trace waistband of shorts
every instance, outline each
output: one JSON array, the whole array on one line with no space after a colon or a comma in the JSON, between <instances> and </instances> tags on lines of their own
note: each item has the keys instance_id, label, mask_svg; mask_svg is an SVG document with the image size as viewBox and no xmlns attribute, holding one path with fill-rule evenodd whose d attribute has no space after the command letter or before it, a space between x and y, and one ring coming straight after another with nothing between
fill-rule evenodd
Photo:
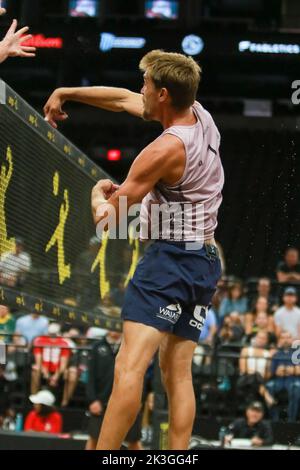
<instances>
[{"instance_id":1,"label":"waistband of shorts","mask_svg":"<svg viewBox=\"0 0 300 470\"><path fill-rule=\"evenodd\" d=\"M214 238L212 238L207 240L199 242L195 241L179 241L173 240L159 239L154 241L154 243L163 243L179 247L184 248L186 248L186 245L195 243L196 244L200 243L201 245L201 249L205 247L213 246L217 248L217 245Z\"/></svg>"}]
</instances>

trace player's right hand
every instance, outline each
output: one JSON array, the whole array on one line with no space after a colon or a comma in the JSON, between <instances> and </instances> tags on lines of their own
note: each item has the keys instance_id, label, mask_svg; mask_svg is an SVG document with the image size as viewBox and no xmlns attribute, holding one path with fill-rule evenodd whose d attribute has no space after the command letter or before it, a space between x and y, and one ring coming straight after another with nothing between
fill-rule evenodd
<instances>
[{"instance_id":1,"label":"player's right hand","mask_svg":"<svg viewBox=\"0 0 300 470\"><path fill-rule=\"evenodd\" d=\"M52 127L57 128L57 121L63 121L67 119L68 117L67 113L65 113L62 109L62 107L64 103L64 101L60 93L60 89L56 89L49 98L43 110L44 110L45 120L49 122L49 123Z\"/></svg>"},{"instance_id":2,"label":"player's right hand","mask_svg":"<svg viewBox=\"0 0 300 470\"><path fill-rule=\"evenodd\" d=\"M115 184L111 180L107 179L102 179L97 182L97 183L93 188L92 193L97 195L98 194L102 196L105 200L107 200L119 189L119 185Z\"/></svg>"}]
</instances>

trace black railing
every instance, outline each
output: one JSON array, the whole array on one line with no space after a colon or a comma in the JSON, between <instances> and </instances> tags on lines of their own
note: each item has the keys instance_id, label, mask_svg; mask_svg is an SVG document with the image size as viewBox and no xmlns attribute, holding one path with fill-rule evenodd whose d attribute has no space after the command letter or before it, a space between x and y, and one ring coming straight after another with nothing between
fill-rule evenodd
<instances>
[{"instance_id":1,"label":"black railing","mask_svg":"<svg viewBox=\"0 0 300 470\"><path fill-rule=\"evenodd\" d=\"M36 392L41 387L51 389L57 397L57 406L68 393L68 387L73 387L74 391L68 399L70 406L85 409L88 405L86 394L86 386L88 378L88 362L94 340L84 337L76 339L77 344L61 347L48 345L39 346L35 345L17 344L15 339L18 335L6 335L15 340L4 344L7 352L6 367L2 365L10 390L7 402L11 404L21 407L29 406L28 398L31 392ZM192 372L197 405L197 414L203 416L222 416L235 417L244 413L245 407L250 400L259 400L264 404L267 412L270 405L266 400L266 392L270 380L280 378L275 374L272 378L271 371L272 357L264 357L250 356L244 357L244 365L241 371L241 353L236 351L227 351L199 344L195 352L192 365ZM37 364L35 352L38 347L44 361L53 364L61 363L61 352L68 350L66 366L57 384L52 386L51 382L42 372L42 364ZM288 358L286 365L281 360L282 376L291 377L300 384L300 371L295 368L291 373L291 363ZM154 380L154 391L157 395L160 410L167 408L167 402L163 388ZM288 397L281 393L275 396L279 406L287 407ZM82 345L77 345L81 340ZM23 340L19 335L18 339Z\"/></svg>"}]
</instances>

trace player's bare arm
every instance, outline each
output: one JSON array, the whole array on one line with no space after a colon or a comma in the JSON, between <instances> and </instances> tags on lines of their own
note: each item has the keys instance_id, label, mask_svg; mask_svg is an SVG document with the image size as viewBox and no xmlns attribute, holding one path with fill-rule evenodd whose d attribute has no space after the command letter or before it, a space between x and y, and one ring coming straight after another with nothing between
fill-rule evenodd
<instances>
[{"instance_id":1,"label":"player's bare arm","mask_svg":"<svg viewBox=\"0 0 300 470\"><path fill-rule=\"evenodd\" d=\"M161 181L170 186L176 183L181 177L184 171L186 158L183 143L176 137L168 134L157 139L143 150L135 160L131 168L125 181L119 188L115 188L113 183L108 180L100 180L94 188L92 192L92 206L93 216L95 224L99 223L106 215L113 211L118 215L119 205L119 198L124 195L127 199L127 204L128 208L135 204L140 203L145 196L152 190L156 183Z\"/></svg>"},{"instance_id":2,"label":"player's bare arm","mask_svg":"<svg viewBox=\"0 0 300 470\"><path fill-rule=\"evenodd\" d=\"M49 98L44 108L45 119L55 128L57 128L57 121L62 121L68 118L68 115L62 109L64 104L68 101L78 102L100 108L106 110L116 112L128 112L128 113L138 117L142 117L143 111L143 102L142 95L123 88L121 88L94 86L96 87L62 88L56 89Z\"/></svg>"}]
</instances>

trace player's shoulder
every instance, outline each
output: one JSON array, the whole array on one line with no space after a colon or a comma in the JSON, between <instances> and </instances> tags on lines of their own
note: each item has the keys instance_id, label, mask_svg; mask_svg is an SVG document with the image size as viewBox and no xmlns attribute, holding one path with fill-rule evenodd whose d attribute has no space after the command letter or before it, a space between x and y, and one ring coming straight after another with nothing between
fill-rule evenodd
<instances>
[{"instance_id":1,"label":"player's shoulder","mask_svg":"<svg viewBox=\"0 0 300 470\"><path fill-rule=\"evenodd\" d=\"M153 141L148 147L151 152L155 152L156 156L163 158L163 157L173 155L185 148L181 139L175 135L169 133L165 133L167 134L163 134Z\"/></svg>"},{"instance_id":2,"label":"player's shoulder","mask_svg":"<svg viewBox=\"0 0 300 470\"><path fill-rule=\"evenodd\" d=\"M142 164L148 167L150 166L154 168L158 167L163 168L172 166L172 162L176 162L180 157L181 153L184 154L184 147L180 140L176 136L165 134L160 136L152 142L146 146L136 159L136 163Z\"/></svg>"}]
</instances>

